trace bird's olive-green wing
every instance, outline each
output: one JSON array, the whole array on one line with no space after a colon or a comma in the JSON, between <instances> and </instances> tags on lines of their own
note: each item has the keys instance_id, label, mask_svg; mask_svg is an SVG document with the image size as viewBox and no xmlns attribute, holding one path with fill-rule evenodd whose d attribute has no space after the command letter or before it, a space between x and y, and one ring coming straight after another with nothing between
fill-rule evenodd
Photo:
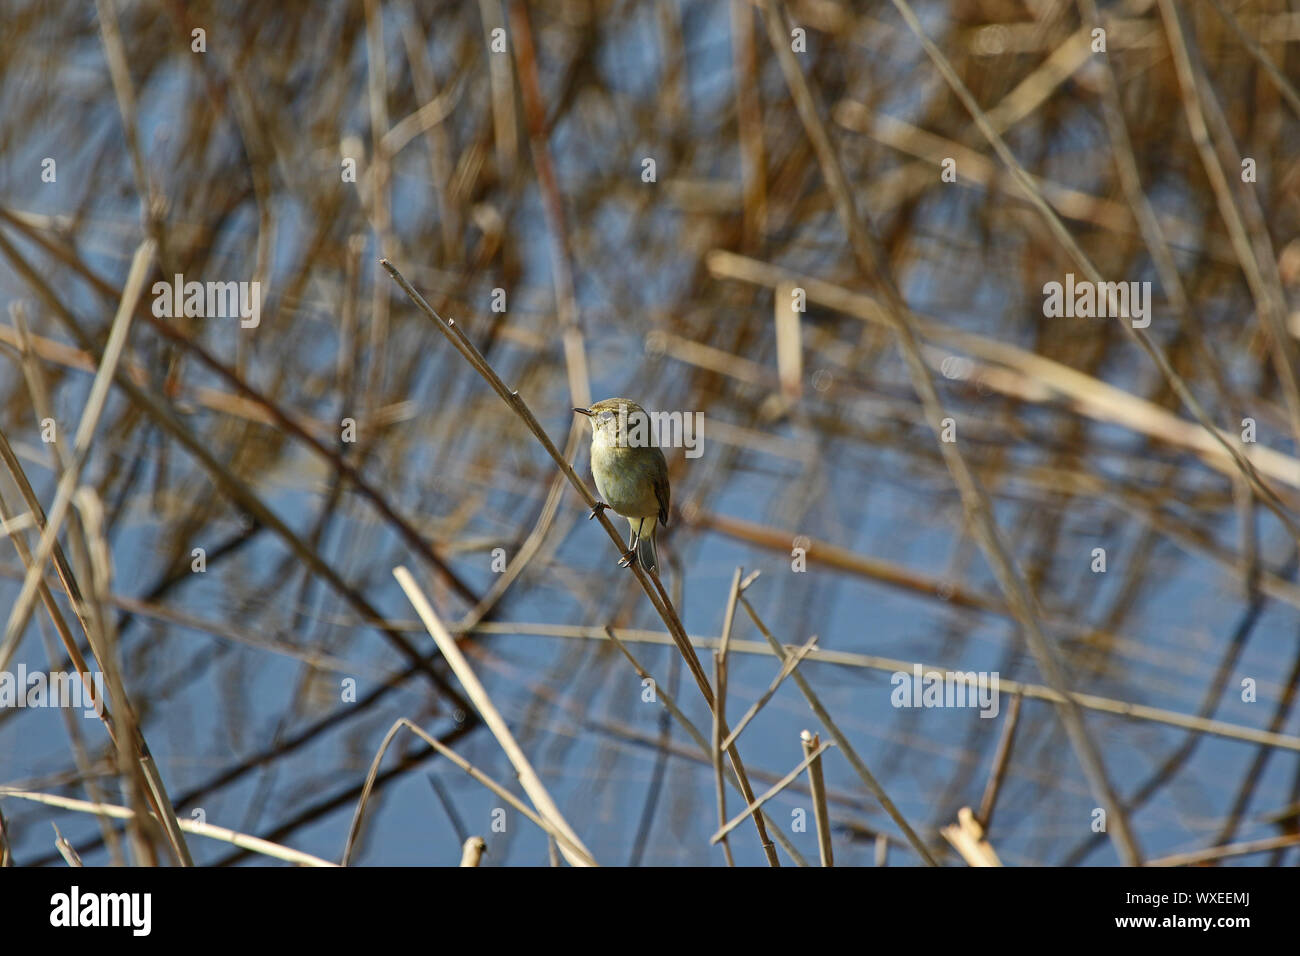
<instances>
[{"instance_id":1,"label":"bird's olive-green wing","mask_svg":"<svg viewBox=\"0 0 1300 956\"><path fill-rule=\"evenodd\" d=\"M661 525L667 526L670 502L670 490L666 460L660 448L653 448L654 452L658 457L660 465L656 472L653 484L655 496L659 507L658 518Z\"/></svg>"}]
</instances>

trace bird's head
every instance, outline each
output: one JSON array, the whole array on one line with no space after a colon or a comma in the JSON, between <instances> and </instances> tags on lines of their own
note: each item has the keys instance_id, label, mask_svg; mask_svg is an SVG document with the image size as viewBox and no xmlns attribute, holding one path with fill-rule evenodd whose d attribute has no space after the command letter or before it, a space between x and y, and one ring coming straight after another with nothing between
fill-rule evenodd
<instances>
[{"instance_id":1,"label":"bird's head","mask_svg":"<svg viewBox=\"0 0 1300 956\"><path fill-rule=\"evenodd\" d=\"M593 426L593 437L621 444L615 440L618 436L626 433L629 427L637 427L638 421L646 419L646 412L641 406L625 398L610 398L593 403L589 408L573 408L575 412L588 416Z\"/></svg>"}]
</instances>

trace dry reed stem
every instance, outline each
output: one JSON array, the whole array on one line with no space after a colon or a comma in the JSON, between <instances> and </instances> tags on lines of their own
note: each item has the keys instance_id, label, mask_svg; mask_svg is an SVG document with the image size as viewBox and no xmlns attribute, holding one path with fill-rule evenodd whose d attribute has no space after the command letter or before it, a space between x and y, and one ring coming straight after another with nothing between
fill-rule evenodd
<instances>
[{"instance_id":1,"label":"dry reed stem","mask_svg":"<svg viewBox=\"0 0 1300 956\"><path fill-rule=\"evenodd\" d=\"M127 340L136 303L142 292L148 269L152 263L155 247L151 240L146 240L136 250L123 294L102 359L75 434L72 453L68 465L61 474L53 502L48 510L45 526L34 553L33 562L8 617L3 638L0 642L0 670L6 669L28 620L40 578L49 559L90 450L111 382Z\"/></svg>"},{"instance_id":2,"label":"dry reed stem","mask_svg":"<svg viewBox=\"0 0 1300 956\"><path fill-rule=\"evenodd\" d=\"M544 831L553 840L562 841L575 855L587 860L583 865L593 866L597 865L584 848L551 822L540 816L500 784L407 718L399 718L390 728L381 742L372 761L354 812L340 865L348 867L364 818L366 805L378 774L382 759L398 730L405 728L426 742L437 752L501 798Z\"/></svg>"},{"instance_id":3,"label":"dry reed stem","mask_svg":"<svg viewBox=\"0 0 1300 956\"><path fill-rule=\"evenodd\" d=\"M408 518L399 513L379 487L335 449L325 444L325 437L336 435L336 427L298 413L287 411L250 384L239 371L220 361L191 336L140 305L136 315L169 342L186 351L234 389L233 393L205 386L196 389L193 400L212 409L267 424L292 435L338 470L400 535L408 546L427 560L470 606L479 602L479 596L466 586ZM106 297L119 295L113 287L93 273L80 260L50 242L1 208L0 216L22 229L26 236L50 254L57 257ZM35 351L44 358L75 368L94 369L93 351L85 347L79 351L52 340L34 336ZM29 270L0 234L0 248L9 253L15 265L42 292L46 291L40 277ZM148 371L140 365L126 364L133 385L144 387L150 382ZM50 307L71 326L72 315L50 298ZM8 330L0 326L0 339L17 341L17 332L11 337ZM74 335L83 343L87 339L73 328Z\"/></svg>"},{"instance_id":4,"label":"dry reed stem","mask_svg":"<svg viewBox=\"0 0 1300 956\"><path fill-rule=\"evenodd\" d=\"M971 867L997 867L1002 865L992 847L985 838L985 832L969 807L963 807L959 810L957 823L947 825L940 830L942 834Z\"/></svg>"},{"instance_id":5,"label":"dry reed stem","mask_svg":"<svg viewBox=\"0 0 1300 956\"><path fill-rule=\"evenodd\" d=\"M52 823L56 836L55 846L58 851L63 857L70 867L80 867L84 866L83 862L72 845L63 837L56 824Z\"/></svg>"},{"instance_id":6,"label":"dry reed stem","mask_svg":"<svg viewBox=\"0 0 1300 956\"><path fill-rule=\"evenodd\" d=\"M1094 694L1076 692L1073 697L1085 709L1180 728L1235 741L1300 752L1300 737L1247 727L1227 721L1211 719ZM962 673L962 669L872 655L818 648L807 654L810 661L893 673L898 672L911 673L915 667L943 674ZM482 633L519 635L527 634L588 640L605 640L604 629L599 627L577 627L521 622L503 622L481 625L475 630ZM1003 678L998 684L1001 692L1052 702L1058 701L1056 692L1049 686ZM734 652L766 656L772 653L784 662L792 652L778 642L781 652L757 642L732 640L731 648ZM669 634L621 629L622 640L667 645L674 643ZM695 642L702 648L717 647L718 638L698 637Z\"/></svg>"},{"instance_id":7,"label":"dry reed stem","mask_svg":"<svg viewBox=\"0 0 1300 956\"><path fill-rule=\"evenodd\" d=\"M567 822L511 733L505 721L497 710L452 636L448 632L407 569L400 566L394 569L394 575L489 729L497 739L517 773L521 784L541 816L545 818L578 849L563 844L560 849L570 864L576 866L590 866L595 864L591 854Z\"/></svg>"},{"instance_id":8,"label":"dry reed stem","mask_svg":"<svg viewBox=\"0 0 1300 956\"><path fill-rule=\"evenodd\" d=\"M348 584L340 573L322 558L316 549L308 545L274 512L269 508L227 464L223 462L181 422L170 406L119 369L116 376L118 384L136 406L144 410L157 425L183 445L205 469L217 487L260 523L275 532L292 552L318 576L326 580L367 623L375 622L381 633L407 661L422 672L437 689L459 705L459 695L422 658L400 633L382 628L383 617L360 592ZM42 278L22 258L0 232L0 251L7 255L14 266L41 295L86 351L92 351L90 339Z\"/></svg>"},{"instance_id":9,"label":"dry reed stem","mask_svg":"<svg viewBox=\"0 0 1300 956\"><path fill-rule=\"evenodd\" d=\"M62 471L35 552L27 557L27 570L18 596L8 618L4 640L0 642L0 670L5 669L27 625L34 600L43 588L44 565L57 550L57 534L71 507L82 469L88 458L110 386L127 340L134 311L155 252L155 242L146 239L136 250L99 367L89 393L73 441L73 449ZM134 722L122 683L102 635L97 635L93 621L79 609L78 614L102 671L107 677L127 732L112 736L132 794L138 773L154 812L163 824L172 851L181 865L193 865L161 778L138 726ZM6 441L0 441L13 476L26 495L31 487ZM107 558L102 547L97 560L88 564L106 593ZM60 633L82 673L87 672L65 626ZM137 850L151 857L139 828L144 822L143 816L133 821ZM69 571L64 585L75 606L81 605L81 590L72 585L73 577ZM71 536L74 546L81 543L80 536ZM55 559L61 575L67 570ZM32 509L33 516L39 515L39 507ZM48 608L53 599L45 596Z\"/></svg>"},{"instance_id":10,"label":"dry reed stem","mask_svg":"<svg viewBox=\"0 0 1300 956\"><path fill-rule=\"evenodd\" d=\"M1110 833L1121 860L1130 866L1140 862L1140 854L1126 816L1107 775L1105 765L1067 689L1066 678L1056 650L1040 629L1036 600L1022 579L994 519L990 504L954 442L939 441L939 449L959 491L968 522L988 560L1041 672L1060 696L1059 715L1096 798L1105 808L1113 824ZM784 20L775 0L764 0L769 36L803 123L816 152L821 170L860 268L877 283L885 295L896 324L894 329L914 386L925 409L927 422L937 437L942 429L943 408L921 357L914 321L890 274L887 259L861 217L806 80L785 39ZM937 63L942 56L924 34L907 4L895 0L895 5ZM981 113L982 127L992 137L997 137ZM944 77L961 84L949 65Z\"/></svg>"},{"instance_id":11,"label":"dry reed stem","mask_svg":"<svg viewBox=\"0 0 1300 956\"><path fill-rule=\"evenodd\" d=\"M818 747L809 754L791 771L772 787L754 800L739 814L722 826L710 838L711 843L718 842L771 799L777 795L798 778L811 763L834 744L829 741Z\"/></svg>"},{"instance_id":12,"label":"dry reed stem","mask_svg":"<svg viewBox=\"0 0 1300 956\"><path fill-rule=\"evenodd\" d=\"M703 757L710 760L714 749L699 730L679 708L674 697L637 659L617 636L613 627L605 626L603 630L605 637L612 642L631 664L641 680L650 680L654 682L656 697L673 718L679 723L695 743ZM800 868L809 865L779 826L768 820L771 825L769 832ZM724 767L728 782L740 792L744 793L732 767ZM667 645L672 643L669 635L664 634L662 644ZM765 816L765 811L759 810L760 814Z\"/></svg>"},{"instance_id":13,"label":"dry reed stem","mask_svg":"<svg viewBox=\"0 0 1300 956\"><path fill-rule=\"evenodd\" d=\"M482 856L486 851L486 842L480 837L475 836L469 838L464 842L461 859L459 867L479 867Z\"/></svg>"},{"instance_id":14,"label":"dry reed stem","mask_svg":"<svg viewBox=\"0 0 1300 956\"><path fill-rule=\"evenodd\" d=\"M801 746L808 762L809 787L811 791L819 848L820 859L822 867L832 867L834 862L830 831L830 822L826 799L826 793L820 755L820 737L805 730L800 735Z\"/></svg>"},{"instance_id":15,"label":"dry reed stem","mask_svg":"<svg viewBox=\"0 0 1300 956\"><path fill-rule=\"evenodd\" d=\"M847 737L838 727L810 685L799 671L792 670L791 675L815 714L830 733L867 789L899 828L908 842L926 864L937 867L937 861L853 748ZM748 599L742 594L740 601L756 626L766 639L774 654L784 663L788 656L784 647L769 631Z\"/></svg>"},{"instance_id":16,"label":"dry reed stem","mask_svg":"<svg viewBox=\"0 0 1300 956\"><path fill-rule=\"evenodd\" d=\"M334 868L337 864L306 853L224 827L184 819L178 821L180 829L186 832L231 844L258 854L305 866ZM26 800L76 812L105 816L128 821L135 815L131 808L74 799L53 794L40 793L0 786L0 799L11 798Z\"/></svg>"},{"instance_id":17,"label":"dry reed stem","mask_svg":"<svg viewBox=\"0 0 1300 956\"><path fill-rule=\"evenodd\" d=\"M809 654L816 649L817 636L813 635L806 643L796 648L790 648L791 653L783 662L766 690L755 701L732 730L730 737L722 743L724 747L735 741L747 725L767 703L794 669Z\"/></svg>"},{"instance_id":18,"label":"dry reed stem","mask_svg":"<svg viewBox=\"0 0 1300 956\"><path fill-rule=\"evenodd\" d=\"M904 0L891 0L942 76L970 114L977 127L1010 171L1026 197L1042 215L1050 231L1073 260L1094 284L1102 281L1102 275L1046 202L1041 193L955 71L950 62L926 34L910 5ZM1293 539L1300 541L1300 529L1250 463L1233 444L1223 437L1183 379L1143 329L1135 328L1122 317L1116 317L1123 331L1134 339L1158 367L1171 387L1210 436L1215 439L1241 470L1264 501L1285 526ZM1121 821L1115 832L1117 842L1126 844L1121 855L1131 863L1136 861L1131 835L1121 813ZM1072 740L1079 734L1077 721L1070 721ZM1090 775L1097 775L1096 761L1089 758ZM1031 646L1042 646L1031 636ZM895 308L896 315L904 313L905 309Z\"/></svg>"},{"instance_id":19,"label":"dry reed stem","mask_svg":"<svg viewBox=\"0 0 1300 956\"><path fill-rule=\"evenodd\" d=\"M1235 16L1223 6L1222 0L1209 0L1212 6L1255 60L1263 67L1297 117L1300 118L1300 94L1258 43L1246 33Z\"/></svg>"},{"instance_id":20,"label":"dry reed stem","mask_svg":"<svg viewBox=\"0 0 1300 956\"><path fill-rule=\"evenodd\" d=\"M9 833L3 812L0 809L0 868L9 867L14 865L9 837Z\"/></svg>"},{"instance_id":21,"label":"dry reed stem","mask_svg":"<svg viewBox=\"0 0 1300 956\"><path fill-rule=\"evenodd\" d=\"M1294 846L1300 844L1300 834L1293 833L1279 836L1215 847L1157 858L1147 862L1147 867L1167 867L1197 865L1225 859Z\"/></svg>"},{"instance_id":22,"label":"dry reed stem","mask_svg":"<svg viewBox=\"0 0 1300 956\"><path fill-rule=\"evenodd\" d=\"M737 565L730 585L724 615L719 649L713 653L715 700L712 710L712 731L711 752L715 778L715 794L718 812L718 826L724 826L727 820L722 765L725 735L728 745L734 745L735 734L725 734L722 728L726 725L726 709L728 652L735 616L736 604L739 597L743 568ZM725 856L728 866L735 866L729 842L724 838L722 842Z\"/></svg>"},{"instance_id":23,"label":"dry reed stem","mask_svg":"<svg viewBox=\"0 0 1300 956\"><path fill-rule=\"evenodd\" d=\"M714 773L715 793L718 815L718 826L724 826L727 820L723 766L723 756L721 727L725 717L725 699L726 685L725 658L720 650L712 653L714 684L717 690L716 704L712 710L712 736L709 750ZM734 867L735 863L729 842L725 837L721 840L727 867ZM726 635L724 634L723 647L726 643Z\"/></svg>"},{"instance_id":24,"label":"dry reed stem","mask_svg":"<svg viewBox=\"0 0 1300 956\"><path fill-rule=\"evenodd\" d=\"M955 329L935 319L915 316L917 329L925 340L950 346L1018 372L1033 383L1028 388L1022 379L1007 380L985 371L981 379L986 386L1030 402L1044 402L1060 396L1069 400L1073 409L1096 420L1108 422L1197 453L1209 465L1226 474L1240 473L1233 457L1223 453L1222 444L1198 425L1187 421L1149 401L1064 364L1010 344ZM811 276L800 276L785 269L718 249L707 258L711 273L775 288L779 282L796 282L807 291L809 300L883 326L895 327L889 312L875 298ZM1258 472L1300 490L1300 460L1272 448L1256 446L1241 452ZM1222 430L1218 434L1223 441L1229 440L1231 433Z\"/></svg>"},{"instance_id":25,"label":"dry reed stem","mask_svg":"<svg viewBox=\"0 0 1300 956\"><path fill-rule=\"evenodd\" d=\"M1192 63L1177 11L1169 0L1157 0L1172 53L1184 111L1192 137L1253 298L1259 318L1271 341L1270 353L1282 388L1294 438L1300 444L1300 385L1294 365L1293 343L1285 328L1286 306L1276 267L1277 256L1261 224L1262 216L1249 190L1234 195L1215 148L1226 150L1229 144L1223 141L1230 136L1210 92L1201 93L1198 72ZM1216 145L1211 135L1210 126L1216 126L1219 140Z\"/></svg>"},{"instance_id":26,"label":"dry reed stem","mask_svg":"<svg viewBox=\"0 0 1300 956\"><path fill-rule=\"evenodd\" d=\"M1004 721L993 763L976 819L986 834L991 828L994 811L1009 761L1019 720L1023 698L1021 694L1012 694L1011 703Z\"/></svg>"},{"instance_id":27,"label":"dry reed stem","mask_svg":"<svg viewBox=\"0 0 1300 956\"><path fill-rule=\"evenodd\" d=\"M123 775L126 793L138 802L135 817L128 821L128 829L139 841L152 838L147 832L150 821L157 821L177 862L186 867L194 865L173 805L126 690L126 683L121 670L117 633L113 618L107 611L106 597L111 591L112 568L111 553L104 535L103 506L92 488L83 485L76 492L74 498L84 535L70 535L75 558L79 560L91 584L85 594L91 628L86 633L86 638L104 675L108 697L115 702L115 714L120 730L115 739L119 773ZM152 814L144 812L146 802L151 806Z\"/></svg>"},{"instance_id":28,"label":"dry reed stem","mask_svg":"<svg viewBox=\"0 0 1300 956\"><path fill-rule=\"evenodd\" d=\"M40 585L40 596L56 632L77 672L91 709L95 710L103 722L111 740L115 741L115 728L105 700L99 697L87 665L81 654L76 640L46 581L42 579ZM73 747L74 757L88 794L93 801L102 802L105 796L93 774L89 772L89 762L81 741L80 728L75 717L64 708L62 710ZM0 513L25 572L32 564L30 550L23 535L10 533L9 511L6 503L0 494ZM114 865L125 865L116 834L105 818L101 818L101 833L109 850ZM53 670L58 667L54 648L43 628L41 633L46 639L47 657Z\"/></svg>"}]
</instances>

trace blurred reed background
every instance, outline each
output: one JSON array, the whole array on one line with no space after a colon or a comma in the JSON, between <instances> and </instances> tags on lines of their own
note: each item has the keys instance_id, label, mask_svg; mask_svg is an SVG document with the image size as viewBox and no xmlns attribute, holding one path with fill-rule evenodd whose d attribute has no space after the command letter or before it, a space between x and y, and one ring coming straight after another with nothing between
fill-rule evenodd
<instances>
[{"instance_id":1,"label":"blurred reed background","mask_svg":"<svg viewBox=\"0 0 1300 956\"><path fill-rule=\"evenodd\" d=\"M668 449L675 513L660 546L666 589L713 679L711 652L729 621L725 712L733 727L781 669L756 621L785 645L816 644L737 739L754 790L761 794L804 760L800 731L844 738L916 834L909 841L838 744L822 754L826 834L838 864L1086 864L1144 861L1294 865L1300 815L1300 588L1295 580L1300 402L1294 362L1300 303L1300 14L1283 0L856 2L205 2L3 2L0 35L0 428L13 452L0 480L10 534L0 566L6 632L0 669L69 670L69 643L106 674L116 732L74 710L0 708L3 851L17 865L61 864L49 821L86 863L173 861L176 828L148 817L163 787L180 820L212 823L338 862L383 735L405 717L517 793L513 770L392 576L409 566L572 828L599 863L722 865L714 760L662 706L670 695L708 743L713 721L658 613L537 439L378 263L383 256L473 343L589 484L587 429L569 409L618 394L655 409L704 413L703 456ZM542 864L556 855L543 830L404 730L381 761L349 862L454 865L467 836L485 840L483 865ZM1143 342L1118 319L1047 317L1043 286L1067 277L1151 283L1153 308ZM1001 675L1000 712L892 707L892 674L914 664ZM155 318L153 282L261 282L260 324L228 316ZM63 473L73 489L61 535L77 607L48 563L49 604L17 600L41 531L20 482L51 512ZM820 859L813 791L803 773L764 805L782 864ZM1068 734L1033 632L1059 657L1083 737ZM273 858L192 833L184 839L196 863L267 862ZM137 808L134 824L12 795L12 790ZM116 318L127 333L111 389L93 393ZM748 822L727 839L736 864L767 862ZM1015 567L1001 580L984 504ZM1093 831L1105 787L1114 791L1106 834ZM606 626L657 683L652 696ZM85 411L100 416L84 447L74 441ZM745 807L728 789L725 819Z\"/></svg>"}]
</instances>

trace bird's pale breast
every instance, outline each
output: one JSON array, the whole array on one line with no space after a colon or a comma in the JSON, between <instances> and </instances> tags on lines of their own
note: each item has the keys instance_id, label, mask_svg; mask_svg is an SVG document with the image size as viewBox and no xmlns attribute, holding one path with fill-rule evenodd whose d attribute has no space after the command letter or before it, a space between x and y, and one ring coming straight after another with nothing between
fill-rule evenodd
<instances>
[{"instance_id":1,"label":"bird's pale breast","mask_svg":"<svg viewBox=\"0 0 1300 956\"><path fill-rule=\"evenodd\" d=\"M592 447L592 470L597 488L604 500L618 513L627 517L650 517L659 514L659 504L655 495L653 479L655 464L650 448L621 448L595 442Z\"/></svg>"}]
</instances>

